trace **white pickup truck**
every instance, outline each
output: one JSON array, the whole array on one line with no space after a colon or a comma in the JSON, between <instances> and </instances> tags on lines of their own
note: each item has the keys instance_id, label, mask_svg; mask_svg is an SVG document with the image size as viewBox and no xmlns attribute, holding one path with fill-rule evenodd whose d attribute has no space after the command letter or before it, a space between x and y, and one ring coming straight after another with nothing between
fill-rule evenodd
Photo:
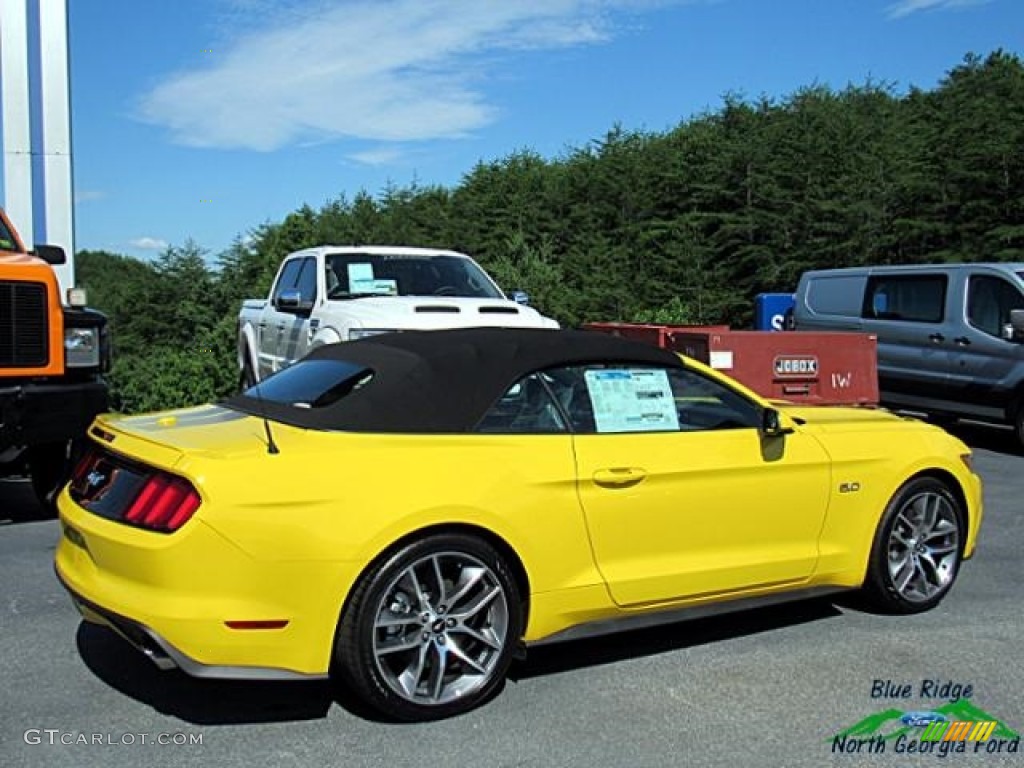
<instances>
[{"instance_id":1,"label":"white pickup truck","mask_svg":"<svg viewBox=\"0 0 1024 768\"><path fill-rule=\"evenodd\" d=\"M321 246L292 253L283 260L267 300L245 300L239 318L238 360L244 386L250 385L297 360L319 345L358 339L390 331L423 330L484 326L558 328L557 322L516 301L510 301L487 273L470 257L454 251L392 246Z\"/></svg>"}]
</instances>

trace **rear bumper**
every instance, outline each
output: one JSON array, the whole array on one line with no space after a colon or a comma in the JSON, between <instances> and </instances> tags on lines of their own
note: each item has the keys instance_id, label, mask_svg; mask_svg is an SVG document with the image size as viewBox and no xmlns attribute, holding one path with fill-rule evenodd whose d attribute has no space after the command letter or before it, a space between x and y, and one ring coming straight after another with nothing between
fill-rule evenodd
<instances>
[{"instance_id":1,"label":"rear bumper","mask_svg":"<svg viewBox=\"0 0 1024 768\"><path fill-rule=\"evenodd\" d=\"M73 603L85 621L110 628L162 670L180 669L191 676L201 678L267 680L311 680L327 678L327 674L306 674L288 670L265 667L212 665L199 662L176 647L151 628L93 603L75 592L61 576L59 568L54 567L58 580L67 591Z\"/></svg>"},{"instance_id":2,"label":"rear bumper","mask_svg":"<svg viewBox=\"0 0 1024 768\"><path fill-rule=\"evenodd\" d=\"M108 386L100 377L80 381L54 380L41 383L28 382L5 386L0 381L0 447L61 442L83 435L96 415L108 409Z\"/></svg>"},{"instance_id":3,"label":"rear bumper","mask_svg":"<svg viewBox=\"0 0 1024 768\"><path fill-rule=\"evenodd\" d=\"M161 668L178 668L195 677L237 679L320 679L328 676L337 621L346 591L349 568L337 562L275 560L250 556L200 519L193 519L173 534L150 532L91 514L74 503L66 490L58 498L62 534L56 550L55 565L58 578L86 620L112 628ZM266 627L233 625L283 622L282 626Z\"/></svg>"}]
</instances>

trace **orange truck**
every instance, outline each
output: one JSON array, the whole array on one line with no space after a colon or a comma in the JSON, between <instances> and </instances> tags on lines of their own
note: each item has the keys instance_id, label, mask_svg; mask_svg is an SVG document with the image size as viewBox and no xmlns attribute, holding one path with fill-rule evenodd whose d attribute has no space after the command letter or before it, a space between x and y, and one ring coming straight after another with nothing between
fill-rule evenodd
<instances>
[{"instance_id":1,"label":"orange truck","mask_svg":"<svg viewBox=\"0 0 1024 768\"><path fill-rule=\"evenodd\" d=\"M109 370L110 346L105 315L85 307L84 291L71 289L64 304L53 265L65 263L66 255L61 247L41 245L29 252L4 213L0 208L0 476L29 473L36 494L46 508L52 507L53 499L66 478L75 445L96 414L108 408L108 389L102 375Z\"/></svg>"}]
</instances>

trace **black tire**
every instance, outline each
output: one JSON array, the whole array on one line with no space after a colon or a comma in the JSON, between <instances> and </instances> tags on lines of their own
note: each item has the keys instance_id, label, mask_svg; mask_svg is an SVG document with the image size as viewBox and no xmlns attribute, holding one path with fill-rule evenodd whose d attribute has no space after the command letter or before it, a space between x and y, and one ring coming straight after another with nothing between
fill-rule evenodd
<instances>
[{"instance_id":1,"label":"black tire","mask_svg":"<svg viewBox=\"0 0 1024 768\"><path fill-rule=\"evenodd\" d=\"M383 557L361 577L350 596L339 623L334 648L335 668L353 692L368 706L392 719L403 721L430 721L461 714L485 702L500 689L522 634L522 605L518 587L504 559L486 541L465 534L439 534L410 543ZM436 586L439 581L446 585L439 591Z\"/></svg>"},{"instance_id":2,"label":"black tire","mask_svg":"<svg viewBox=\"0 0 1024 768\"><path fill-rule=\"evenodd\" d=\"M910 614L926 611L936 606L946 595L955 581L961 564L966 535L965 511L946 483L933 477L918 477L909 481L900 488L887 505L876 531L862 594L868 607L881 613Z\"/></svg>"},{"instance_id":3,"label":"black tire","mask_svg":"<svg viewBox=\"0 0 1024 768\"><path fill-rule=\"evenodd\" d=\"M71 441L46 443L32 446L27 450L27 462L32 486L44 517L55 517L57 513L56 499L64 485L70 477L72 457Z\"/></svg>"},{"instance_id":4,"label":"black tire","mask_svg":"<svg viewBox=\"0 0 1024 768\"><path fill-rule=\"evenodd\" d=\"M242 392L254 386L257 382L251 363L251 358L248 348L244 348L242 354L242 364L239 379L239 387Z\"/></svg>"},{"instance_id":5,"label":"black tire","mask_svg":"<svg viewBox=\"0 0 1024 768\"><path fill-rule=\"evenodd\" d=\"M1017 451L1024 452L1024 402L1022 402L1015 408L1014 427Z\"/></svg>"},{"instance_id":6,"label":"black tire","mask_svg":"<svg viewBox=\"0 0 1024 768\"><path fill-rule=\"evenodd\" d=\"M928 421L933 424L947 430L956 426L959 422L959 417L956 415L948 413L937 412L928 414Z\"/></svg>"}]
</instances>

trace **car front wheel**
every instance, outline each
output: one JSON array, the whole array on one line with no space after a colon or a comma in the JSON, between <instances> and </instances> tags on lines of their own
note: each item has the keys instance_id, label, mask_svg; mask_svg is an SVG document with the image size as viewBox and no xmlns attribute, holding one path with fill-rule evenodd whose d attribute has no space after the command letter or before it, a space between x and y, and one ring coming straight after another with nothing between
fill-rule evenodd
<instances>
[{"instance_id":1,"label":"car front wheel","mask_svg":"<svg viewBox=\"0 0 1024 768\"><path fill-rule=\"evenodd\" d=\"M502 557L486 541L462 534L440 534L409 544L373 566L357 585L345 609L336 638L335 659L342 676L357 695L375 709L398 720L413 721L433 720L464 713L489 698L501 686L522 631L521 602L517 585Z\"/></svg>"},{"instance_id":2,"label":"car front wheel","mask_svg":"<svg viewBox=\"0 0 1024 768\"><path fill-rule=\"evenodd\" d=\"M935 478L923 477L910 480L894 496L887 506L876 533L864 589L870 607L885 613L906 614L926 611L939 603L952 586L958 573L964 545L965 513L946 483Z\"/></svg>"}]
</instances>

